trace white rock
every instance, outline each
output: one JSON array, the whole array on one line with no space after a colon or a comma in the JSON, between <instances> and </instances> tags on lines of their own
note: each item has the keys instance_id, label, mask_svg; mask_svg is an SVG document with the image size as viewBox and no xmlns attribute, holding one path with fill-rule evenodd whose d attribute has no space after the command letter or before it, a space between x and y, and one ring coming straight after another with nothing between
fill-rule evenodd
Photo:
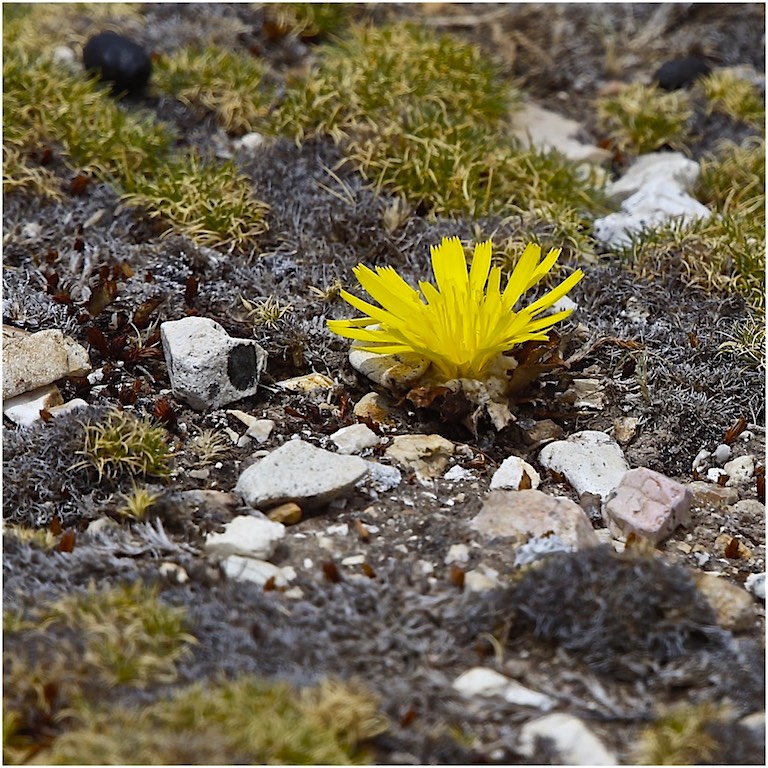
<instances>
[{"instance_id":1,"label":"white rock","mask_svg":"<svg viewBox=\"0 0 768 768\"><path fill-rule=\"evenodd\" d=\"M713 483L718 483L720 477L727 474L725 470L718 467L707 469L706 476L709 481Z\"/></svg>"},{"instance_id":2,"label":"white rock","mask_svg":"<svg viewBox=\"0 0 768 768\"><path fill-rule=\"evenodd\" d=\"M394 390L407 389L425 374L430 365L429 361L416 354L386 355L362 351L353 344L349 353L349 361L353 368L378 384Z\"/></svg>"},{"instance_id":3,"label":"white rock","mask_svg":"<svg viewBox=\"0 0 768 768\"><path fill-rule=\"evenodd\" d=\"M582 130L581 124L528 101L521 109L514 111L512 133L524 144L546 151L555 149L573 161L600 164L610 159L611 154L607 150L580 142L575 136Z\"/></svg>"},{"instance_id":4,"label":"white rock","mask_svg":"<svg viewBox=\"0 0 768 768\"><path fill-rule=\"evenodd\" d=\"M68 376L84 376L92 370L87 350L59 330L46 330L31 334L27 332L4 325L2 329L2 353L3 399L10 398L20 394L34 390Z\"/></svg>"},{"instance_id":5,"label":"white rock","mask_svg":"<svg viewBox=\"0 0 768 768\"><path fill-rule=\"evenodd\" d=\"M249 505L255 508L274 506L286 501L295 501L304 509L320 506L352 489L357 482L366 475L369 463L358 457L341 455L318 448L301 440L291 440L240 474L235 490Z\"/></svg>"},{"instance_id":6,"label":"white rock","mask_svg":"<svg viewBox=\"0 0 768 768\"><path fill-rule=\"evenodd\" d=\"M734 459L726 463L723 468L729 477L726 485L731 487L750 484L754 476L755 466L755 460L753 455L746 455Z\"/></svg>"},{"instance_id":7,"label":"white rock","mask_svg":"<svg viewBox=\"0 0 768 768\"><path fill-rule=\"evenodd\" d=\"M752 594L760 600L765 601L765 581L766 573L759 573L757 574L752 574L745 580L745 588Z\"/></svg>"},{"instance_id":8,"label":"white rock","mask_svg":"<svg viewBox=\"0 0 768 768\"><path fill-rule=\"evenodd\" d=\"M698 163L685 157L681 152L656 152L640 156L635 161L621 178L608 185L606 192L610 199L617 204L627 199L647 185L658 180L665 180L671 185L676 185L683 191L692 193L700 173L700 168Z\"/></svg>"},{"instance_id":9,"label":"white rock","mask_svg":"<svg viewBox=\"0 0 768 768\"><path fill-rule=\"evenodd\" d=\"M183 400L196 410L203 410L221 407L229 403L255 394L261 374L266 364L267 354L253 339L231 338L220 324L210 318L198 317L188 317L180 320L164 322L160 325L162 343L172 389L175 396Z\"/></svg>"},{"instance_id":10,"label":"white rock","mask_svg":"<svg viewBox=\"0 0 768 768\"><path fill-rule=\"evenodd\" d=\"M222 560L221 564L225 574L230 578L239 581L248 581L263 586L272 578L276 587L286 587L296 576L295 571L291 566L279 567L271 563L253 558L231 555Z\"/></svg>"},{"instance_id":11,"label":"white rock","mask_svg":"<svg viewBox=\"0 0 768 768\"><path fill-rule=\"evenodd\" d=\"M397 487L402 482L402 473L395 467L377 462L367 461L366 464L368 471L361 484L365 486L375 493L385 493Z\"/></svg>"},{"instance_id":12,"label":"white rock","mask_svg":"<svg viewBox=\"0 0 768 768\"><path fill-rule=\"evenodd\" d=\"M49 411L54 417L62 415L81 408L86 408L90 406L86 401L80 398L74 398L74 399L65 403L51 407Z\"/></svg>"},{"instance_id":13,"label":"white rock","mask_svg":"<svg viewBox=\"0 0 768 768\"><path fill-rule=\"evenodd\" d=\"M575 433L564 440L552 442L543 448L539 455L539 462L545 467L565 475L569 482L580 495L586 492L602 495L603 499L618 485L629 466L619 445L608 435L600 431L587 430Z\"/></svg>"},{"instance_id":14,"label":"white rock","mask_svg":"<svg viewBox=\"0 0 768 768\"><path fill-rule=\"evenodd\" d=\"M27 426L41 419L40 410L48 410L63 403L63 399L59 390L55 385L49 384L11 398L4 398L3 403L3 414L14 423L21 426Z\"/></svg>"},{"instance_id":15,"label":"white rock","mask_svg":"<svg viewBox=\"0 0 768 768\"><path fill-rule=\"evenodd\" d=\"M363 554L358 554L349 556L341 560L341 564L345 566L362 565L366 560L366 556Z\"/></svg>"},{"instance_id":16,"label":"white rock","mask_svg":"<svg viewBox=\"0 0 768 768\"><path fill-rule=\"evenodd\" d=\"M464 576L464 591L470 593L481 593L489 591L499 586L498 572L486 566L481 565L478 569L474 569L466 572Z\"/></svg>"},{"instance_id":17,"label":"white rock","mask_svg":"<svg viewBox=\"0 0 768 768\"><path fill-rule=\"evenodd\" d=\"M531 489L536 489L540 486L541 478L537 471L528 463L516 456L510 456L504 460L491 478L490 486L490 490L503 489L519 490L525 473L530 483L527 487Z\"/></svg>"},{"instance_id":18,"label":"white rock","mask_svg":"<svg viewBox=\"0 0 768 768\"><path fill-rule=\"evenodd\" d=\"M373 447L379 444L379 436L365 424L361 423L357 423L349 426L343 427L331 435L330 439L337 445L340 454L356 454L367 448Z\"/></svg>"},{"instance_id":19,"label":"white rock","mask_svg":"<svg viewBox=\"0 0 768 768\"><path fill-rule=\"evenodd\" d=\"M532 690L505 676L493 670L482 667L474 667L460 675L451 686L464 697L484 696L482 697L498 696L504 698L507 702L522 706L526 706L548 711L554 707L556 702L550 697Z\"/></svg>"},{"instance_id":20,"label":"white rock","mask_svg":"<svg viewBox=\"0 0 768 768\"><path fill-rule=\"evenodd\" d=\"M226 525L223 533L211 533L206 536L205 550L211 555L222 558L231 555L235 555L263 560L269 559L280 541L285 537L285 528L282 524L251 516L245 515L236 517Z\"/></svg>"},{"instance_id":21,"label":"white rock","mask_svg":"<svg viewBox=\"0 0 768 768\"><path fill-rule=\"evenodd\" d=\"M709 467L712 455L707 449L701 449L697 454L692 463L692 469L700 474Z\"/></svg>"},{"instance_id":22,"label":"white rock","mask_svg":"<svg viewBox=\"0 0 768 768\"><path fill-rule=\"evenodd\" d=\"M531 539L517 549L515 553L515 565L519 567L529 564L546 555L558 552L568 552L573 551L573 547L565 542L557 534L544 537L536 537ZM597 531L595 535L599 535L604 529Z\"/></svg>"},{"instance_id":23,"label":"white rock","mask_svg":"<svg viewBox=\"0 0 768 768\"><path fill-rule=\"evenodd\" d=\"M731 447L726 444L720 444L715 450L712 454L713 459L720 465L724 464L730 458L731 454Z\"/></svg>"},{"instance_id":24,"label":"white rock","mask_svg":"<svg viewBox=\"0 0 768 768\"><path fill-rule=\"evenodd\" d=\"M550 739L563 765L618 765L617 758L609 751L598 737L580 719L566 713L554 713L525 723L520 730L519 746L524 755L531 757L535 752L537 738Z\"/></svg>"},{"instance_id":25,"label":"white rock","mask_svg":"<svg viewBox=\"0 0 768 768\"><path fill-rule=\"evenodd\" d=\"M596 238L609 246L618 247L625 247L630 245L634 236L648 229L663 226L676 219L684 223L690 223L711 217L711 211L689 195L675 184L671 184L665 180L660 180L649 183L622 203L622 210L597 219L593 222L593 231Z\"/></svg>"},{"instance_id":26,"label":"white rock","mask_svg":"<svg viewBox=\"0 0 768 768\"><path fill-rule=\"evenodd\" d=\"M245 434L249 437L255 439L257 443L263 443L269 438L275 426L275 422L270 419L256 419L248 428Z\"/></svg>"},{"instance_id":27,"label":"white rock","mask_svg":"<svg viewBox=\"0 0 768 768\"><path fill-rule=\"evenodd\" d=\"M466 544L453 544L449 549L444 561L446 565L453 563L467 563L470 557L469 548Z\"/></svg>"},{"instance_id":28,"label":"white rock","mask_svg":"<svg viewBox=\"0 0 768 768\"><path fill-rule=\"evenodd\" d=\"M253 152L264 145L266 140L264 135L256 132L249 132L233 142L236 149L241 149L248 152Z\"/></svg>"},{"instance_id":29,"label":"white rock","mask_svg":"<svg viewBox=\"0 0 768 768\"><path fill-rule=\"evenodd\" d=\"M443 476L444 480L455 481L467 481L475 479L475 475L473 471L464 468L457 464L453 466L448 470L447 470Z\"/></svg>"}]
</instances>

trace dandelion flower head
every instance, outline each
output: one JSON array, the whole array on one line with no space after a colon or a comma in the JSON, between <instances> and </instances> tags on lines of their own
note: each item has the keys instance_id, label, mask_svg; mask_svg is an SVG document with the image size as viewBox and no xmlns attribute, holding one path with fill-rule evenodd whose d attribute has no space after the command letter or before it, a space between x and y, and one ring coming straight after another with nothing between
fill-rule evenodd
<instances>
[{"instance_id":1,"label":"dandelion flower head","mask_svg":"<svg viewBox=\"0 0 768 768\"><path fill-rule=\"evenodd\" d=\"M484 379L497 356L517 345L532 340L545 341L552 326L570 315L570 309L540 316L582 280L583 272L579 269L531 304L515 310L523 294L537 284L555 265L562 249L551 249L542 260L540 246L530 243L525 247L505 287L501 290L501 268L492 265L492 244L490 240L476 244L469 270L459 237L452 237L430 248L434 283L421 281L417 292L390 266L371 268L360 264L352 270L360 284L380 307L344 291L339 294L349 304L365 314L361 318L328 321L329 329L339 335L355 340L357 348L379 354L415 353L429 360L444 380L459 378Z\"/></svg>"}]
</instances>

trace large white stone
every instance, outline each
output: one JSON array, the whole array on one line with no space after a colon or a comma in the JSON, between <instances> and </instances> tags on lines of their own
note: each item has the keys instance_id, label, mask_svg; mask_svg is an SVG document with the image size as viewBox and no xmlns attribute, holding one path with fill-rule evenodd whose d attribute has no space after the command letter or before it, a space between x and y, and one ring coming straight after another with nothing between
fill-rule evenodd
<instances>
[{"instance_id":1,"label":"large white stone","mask_svg":"<svg viewBox=\"0 0 768 768\"><path fill-rule=\"evenodd\" d=\"M224 533L211 533L206 536L205 549L209 554L219 557L231 555L267 560L271 557L278 544L285 536L285 527L281 524L269 520L246 515L242 515L235 518L225 526Z\"/></svg>"},{"instance_id":2,"label":"large white stone","mask_svg":"<svg viewBox=\"0 0 768 768\"><path fill-rule=\"evenodd\" d=\"M161 323L161 338L172 389L175 396L183 400L196 410L219 408L229 403L255 394L267 357L265 350L253 340L230 337L222 326L210 318L198 317L190 317L179 320Z\"/></svg>"},{"instance_id":3,"label":"large white stone","mask_svg":"<svg viewBox=\"0 0 768 768\"><path fill-rule=\"evenodd\" d=\"M711 211L692 197L678 185L665 179L650 181L623 202L620 211L595 220L593 224L593 230L596 238L606 244L615 247L625 247L630 245L633 237L648 229L661 227L675 220L688 224L711 217Z\"/></svg>"},{"instance_id":4,"label":"large white stone","mask_svg":"<svg viewBox=\"0 0 768 768\"><path fill-rule=\"evenodd\" d=\"M221 564L225 574L230 578L239 581L249 581L263 587L271 578L275 587L286 587L296 576L295 570L291 566L279 567L269 562L248 557L241 557L237 555L231 555L222 560Z\"/></svg>"},{"instance_id":5,"label":"large white stone","mask_svg":"<svg viewBox=\"0 0 768 768\"><path fill-rule=\"evenodd\" d=\"M2 370L4 399L37 389L67 376L84 376L92 370L87 350L59 330L45 330L30 334L26 331L3 325L2 330L3 363Z\"/></svg>"},{"instance_id":6,"label":"large white stone","mask_svg":"<svg viewBox=\"0 0 768 768\"><path fill-rule=\"evenodd\" d=\"M301 440L291 440L248 468L241 475L234 490L253 508L268 508L287 501L294 501L304 509L322 505L353 488L356 483L363 478L368 470L368 462L359 457L341 455L318 448Z\"/></svg>"},{"instance_id":7,"label":"large white stone","mask_svg":"<svg viewBox=\"0 0 768 768\"><path fill-rule=\"evenodd\" d=\"M21 426L28 426L39 420L41 411L63 404L63 399L59 390L55 385L49 384L11 398L4 398L2 406L4 415L14 423Z\"/></svg>"},{"instance_id":8,"label":"large white stone","mask_svg":"<svg viewBox=\"0 0 768 768\"><path fill-rule=\"evenodd\" d=\"M551 740L555 750L560 757L563 765L618 765L617 759L583 721L571 715L563 713L553 713L525 723L520 730L519 746L523 754L530 757L535 753L537 738Z\"/></svg>"},{"instance_id":9,"label":"large white stone","mask_svg":"<svg viewBox=\"0 0 768 768\"><path fill-rule=\"evenodd\" d=\"M574 434L563 440L553 442L544 447L539 455L539 462L542 466L565 475L568 481L579 494L587 492L601 495L604 500L612 490L617 487L629 466L619 445L608 434L598 431L586 430Z\"/></svg>"}]
</instances>

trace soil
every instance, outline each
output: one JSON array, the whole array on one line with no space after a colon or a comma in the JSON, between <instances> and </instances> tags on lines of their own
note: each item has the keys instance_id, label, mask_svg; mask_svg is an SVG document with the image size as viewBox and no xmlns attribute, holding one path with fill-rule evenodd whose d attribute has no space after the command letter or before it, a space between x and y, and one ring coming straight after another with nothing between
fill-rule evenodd
<instances>
[{"instance_id":1,"label":"soil","mask_svg":"<svg viewBox=\"0 0 768 768\"><path fill-rule=\"evenodd\" d=\"M619 559L609 546L589 563L595 588L618 614L632 606L642 627L626 628L621 642L566 589L578 576L578 555L560 556L542 567L553 632L525 616L525 605L537 605L508 540L485 541L470 528L497 466L510 454L536 465L540 444L530 443L530 430L549 418L567 435L587 428L612 432L619 417L637 417L637 433L622 445L630 465L648 467L683 483L692 482L692 460L702 448L713 450L740 417L751 435L733 442L734 455L765 455L764 374L719 348L749 315L742 298L695 291L672 272L640 281L608 253L571 294L579 309L562 328L561 351L572 363L567 374L547 377L514 406L516 422L499 432L486 420L470 426L439 401L428 410L391 397L393 425L381 434L441 434L461 447L454 462L473 471L473 480L421 482L407 470L399 487L377 495L361 488L291 526L273 562L294 567L302 597L227 579L202 552L203 537L246 509L198 508L182 492L202 489L232 491L254 448L236 448L202 473L191 443L203 429L246 431L244 425L225 410L198 414L173 397L158 340L140 359L115 361L90 348L93 366L104 371L101 383L73 379L59 383L65 399L153 414L162 399L173 406L174 470L150 519L162 522L169 543L130 548L146 534L128 528L117 538L87 536L88 523L115 513L117 488L80 487L46 507L33 505L23 477L36 458L45 455L52 485L67 473L67 455L48 449L77 419L20 430L5 423L5 520L44 527L54 518L78 534L74 551L48 553L7 537L4 556L5 606L25 608L96 581L101 585L139 578L160 582L163 599L187 607L197 646L180 669L180 683L255 673L307 684L328 673L361 677L378 696L393 726L372 745L380 763L553 762L544 747L531 759L517 749L519 727L542 713L495 698L463 700L450 684L471 666L488 666L556 699L558 710L582 717L622 762L630 762L639 730L668 706L706 701L729 702L737 718L763 709L764 604L755 601L755 618L745 630L715 634L668 627L637 608L637 597L663 587L668 612L696 624L687 584L691 572L715 572L736 585L765 570L764 518L755 509L738 516L730 506L694 506L690 527L678 530L652 553ZM349 367L347 342L326 331L325 318L348 316L342 301L316 295L359 263L392 265L408 279L426 279L428 245L449 234L473 240L475 231L513 233L515 224L499 219L434 219L411 213L395 232L384 227L382 213L392 201L372 190L331 142L318 139L301 146L279 139L254 155L235 155L270 210L269 230L247 255L203 249L180 237L160 238L148 219L122 206L116 192L97 183L59 203L39 203L18 195L4 196L4 321L33 331L57 326L86 346L92 324L109 337L111 322L156 295L163 298L151 321L175 320L192 313L215 319L233 336L256 338L270 356L258 395L230 406L276 422L263 450L272 450L294 435L325 448L336 428L356 422L351 407L376 386ZM585 139L601 140L593 99L613 80L648 80L663 62L699 51L718 64L764 67L764 6L681 4L590 5L397 4L355 8L360 17L405 17L477 42L533 99L584 124ZM142 43L153 51L169 50L194 35L204 38L218 20L237 18L249 30L230 44L255 46L280 74L312 58L314 42L266 36L263 11L251 5L147 5ZM73 289L83 273L96 285L99 265L124 261L132 266L109 310L88 324L47 295L41 269L53 269ZM184 128L188 143L210 150L233 149L214 122L150 94L141 103ZM253 327L239 297L255 300L273 297L291 310L272 327ZM314 393L289 393L274 384L313 370L333 378L334 388ZM573 379L596 379L604 399L600 407L576 406L569 395ZM495 570L502 586L481 595L463 589L463 575L482 566ZM741 129L712 121L702 125L694 157ZM570 486L539 468L544 492L581 500ZM183 585L158 570L161 562L177 563L190 577ZM750 556L726 557L723 533L745 544ZM748 764L765 761L758 744L730 753ZM469 545L468 563L445 563L454 544ZM659 653L645 643L655 636L680 652ZM758 499L757 482L738 488L740 499ZM621 580L628 563L636 570L632 590ZM508 635L499 656L486 638ZM591 517L597 530L604 526L593 505ZM54 249L59 257L45 268L45 255ZM363 554L365 566L341 561Z\"/></svg>"}]
</instances>

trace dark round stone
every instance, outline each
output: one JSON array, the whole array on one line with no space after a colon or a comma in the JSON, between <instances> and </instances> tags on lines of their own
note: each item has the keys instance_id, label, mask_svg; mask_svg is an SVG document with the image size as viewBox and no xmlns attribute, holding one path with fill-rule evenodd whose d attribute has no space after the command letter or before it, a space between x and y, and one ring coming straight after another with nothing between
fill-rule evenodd
<instances>
[{"instance_id":1,"label":"dark round stone","mask_svg":"<svg viewBox=\"0 0 768 768\"><path fill-rule=\"evenodd\" d=\"M654 75L653 80L664 90L670 91L680 89L693 84L695 80L710 73L711 69L707 61L698 56L690 56L685 58L668 61L659 68Z\"/></svg>"},{"instance_id":2,"label":"dark round stone","mask_svg":"<svg viewBox=\"0 0 768 768\"><path fill-rule=\"evenodd\" d=\"M86 71L97 73L100 79L112 84L112 93L117 94L123 93L134 94L139 93L147 85L151 72L151 63L149 55L140 45L112 31L107 31L90 38L83 49L83 60Z\"/></svg>"}]
</instances>

